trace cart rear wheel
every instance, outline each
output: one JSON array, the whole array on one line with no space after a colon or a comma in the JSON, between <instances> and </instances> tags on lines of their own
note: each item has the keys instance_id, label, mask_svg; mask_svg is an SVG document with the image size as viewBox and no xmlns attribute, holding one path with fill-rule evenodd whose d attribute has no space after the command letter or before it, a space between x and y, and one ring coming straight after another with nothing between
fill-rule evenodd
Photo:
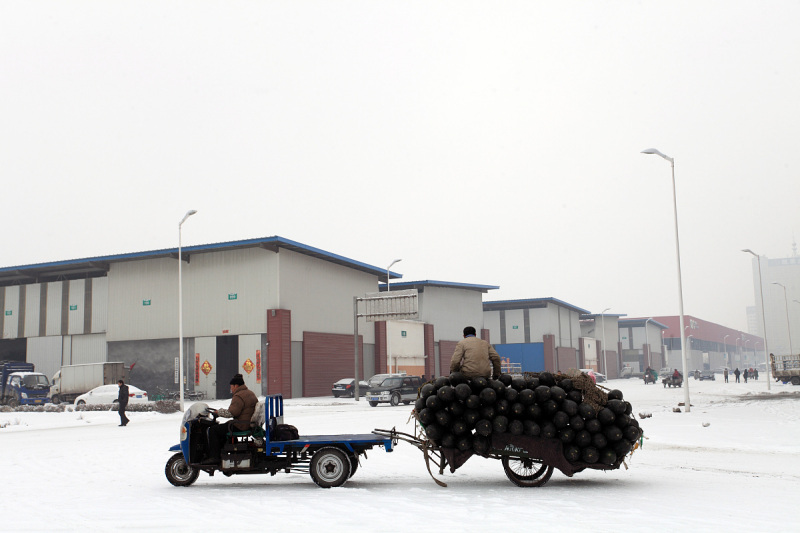
<instances>
[{"instance_id":1,"label":"cart rear wheel","mask_svg":"<svg viewBox=\"0 0 800 533\"><path fill-rule=\"evenodd\" d=\"M195 482L199 475L199 471L193 468L186 463L182 453L175 453L168 461L165 468L165 474L169 482L176 486L188 486Z\"/></svg>"},{"instance_id":2,"label":"cart rear wheel","mask_svg":"<svg viewBox=\"0 0 800 533\"><path fill-rule=\"evenodd\" d=\"M359 458L357 454L351 454L347 457L349 457L350 463L350 473L348 479L353 477L359 465Z\"/></svg>"},{"instance_id":3,"label":"cart rear wheel","mask_svg":"<svg viewBox=\"0 0 800 533\"><path fill-rule=\"evenodd\" d=\"M520 458L503 456L502 462L505 473L511 482L520 487L534 487L543 486L550 478L554 468L545 464L540 460L531 458Z\"/></svg>"},{"instance_id":4,"label":"cart rear wheel","mask_svg":"<svg viewBox=\"0 0 800 533\"><path fill-rule=\"evenodd\" d=\"M310 474L315 483L322 488L338 487L344 484L350 475L351 469L351 462L347 455L340 449L333 447L323 447L315 453L311 460L310 469Z\"/></svg>"}]
</instances>

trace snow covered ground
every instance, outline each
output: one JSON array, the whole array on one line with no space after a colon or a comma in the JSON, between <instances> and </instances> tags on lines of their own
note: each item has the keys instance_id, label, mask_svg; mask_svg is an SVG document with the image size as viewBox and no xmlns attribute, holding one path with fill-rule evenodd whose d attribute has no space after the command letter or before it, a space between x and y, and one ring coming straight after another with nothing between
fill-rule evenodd
<instances>
[{"instance_id":1,"label":"snow covered ground","mask_svg":"<svg viewBox=\"0 0 800 533\"><path fill-rule=\"evenodd\" d=\"M797 531L793 502L800 496L800 388L774 383L768 394L765 381L724 384L721 379L713 382L689 380L693 408L689 414L671 412L683 400L684 390L644 384L641 380L612 380L608 386L622 390L636 412L652 413L652 417L640 421L647 439L628 461L629 470L579 472L571 479L556 471L545 487L522 489L507 481L499 461L474 457L454 474L445 473L446 488L438 487L428 475L421 452L402 441L391 454L375 448L346 486L327 490L318 488L307 475L208 476L204 473L191 488L172 487L163 475L169 447L177 443L181 414L130 413L131 425L119 428L117 412L0 413L0 456L2 460L0 531L208 531L212 530L269 531L400 531L421 528L431 531L534 531L543 526L562 531ZM409 406L371 408L366 402L328 398L286 400L286 422L297 426L302 434L361 433L385 427L413 433ZM227 402L213 402L212 406L227 406Z\"/></svg>"}]
</instances>

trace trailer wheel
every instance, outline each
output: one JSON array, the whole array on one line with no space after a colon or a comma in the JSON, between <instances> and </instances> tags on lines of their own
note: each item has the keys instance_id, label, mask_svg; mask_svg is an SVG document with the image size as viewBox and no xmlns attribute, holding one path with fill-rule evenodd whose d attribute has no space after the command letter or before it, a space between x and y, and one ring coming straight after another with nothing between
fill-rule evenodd
<instances>
[{"instance_id":1,"label":"trailer wheel","mask_svg":"<svg viewBox=\"0 0 800 533\"><path fill-rule=\"evenodd\" d=\"M799 384L800 386L800 377L796 376L793 376L791 380L792 385L798 386Z\"/></svg>"},{"instance_id":2,"label":"trailer wheel","mask_svg":"<svg viewBox=\"0 0 800 533\"><path fill-rule=\"evenodd\" d=\"M344 484L350 475L351 469L351 462L347 455L341 449L329 446L321 448L313 455L310 465L310 474L315 483L322 488L338 487Z\"/></svg>"},{"instance_id":3,"label":"trailer wheel","mask_svg":"<svg viewBox=\"0 0 800 533\"><path fill-rule=\"evenodd\" d=\"M390 404L393 406L398 406L400 403L401 399L400 394L396 393L393 393L390 400Z\"/></svg>"},{"instance_id":4,"label":"trailer wheel","mask_svg":"<svg viewBox=\"0 0 800 533\"><path fill-rule=\"evenodd\" d=\"M543 486L550 478L554 468L545 464L540 460L531 458L520 458L504 456L502 459L503 468L509 480L517 486L526 488Z\"/></svg>"},{"instance_id":5,"label":"trailer wheel","mask_svg":"<svg viewBox=\"0 0 800 533\"><path fill-rule=\"evenodd\" d=\"M350 473L348 479L353 477L355 473L358 468L359 463L359 459L358 455L354 453L355 454L350 454L348 457L350 461Z\"/></svg>"},{"instance_id":6,"label":"trailer wheel","mask_svg":"<svg viewBox=\"0 0 800 533\"><path fill-rule=\"evenodd\" d=\"M168 461L165 468L165 474L169 482L175 486L188 486L195 482L199 475L199 471L193 468L186 463L182 453L175 453Z\"/></svg>"}]
</instances>

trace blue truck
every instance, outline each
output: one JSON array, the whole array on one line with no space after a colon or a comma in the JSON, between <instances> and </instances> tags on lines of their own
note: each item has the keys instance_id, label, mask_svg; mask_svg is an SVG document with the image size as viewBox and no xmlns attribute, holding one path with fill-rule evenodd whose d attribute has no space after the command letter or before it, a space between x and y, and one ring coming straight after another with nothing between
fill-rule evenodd
<instances>
[{"instance_id":1,"label":"blue truck","mask_svg":"<svg viewBox=\"0 0 800 533\"><path fill-rule=\"evenodd\" d=\"M176 486L188 486L195 482L202 470L212 476L219 470L225 475L246 474L308 473L316 484L323 488L337 487L345 483L356 471L361 456L366 457L366 451L376 446L391 452L396 441L393 437L376 434L316 435L309 436L293 435L288 439L278 431L283 425L283 395L268 395L258 406L249 430L230 432L223 448L221 462L212 466L203 461L208 452L207 429L216 424L216 411L199 402L189 407L184 414L180 432L180 442L169 449L175 453L168 461L165 468L165 474L169 482Z\"/></svg>"},{"instance_id":2,"label":"blue truck","mask_svg":"<svg viewBox=\"0 0 800 533\"><path fill-rule=\"evenodd\" d=\"M50 402L48 397L50 388L49 380L44 374L35 372L35 367L33 363L13 361L1 361L0 366L0 404L15 407L22 405L40 405Z\"/></svg>"}]
</instances>

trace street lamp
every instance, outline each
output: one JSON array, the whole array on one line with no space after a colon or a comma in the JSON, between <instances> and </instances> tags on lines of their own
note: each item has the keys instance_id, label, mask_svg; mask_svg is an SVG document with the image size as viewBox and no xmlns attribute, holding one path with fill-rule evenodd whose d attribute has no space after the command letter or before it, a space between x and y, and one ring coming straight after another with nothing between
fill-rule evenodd
<instances>
[{"instance_id":1,"label":"street lamp","mask_svg":"<svg viewBox=\"0 0 800 533\"><path fill-rule=\"evenodd\" d=\"M762 320L764 339L765 362L767 374L767 389L771 391L770 374L770 365L766 354L769 352L768 345L765 316L766 312L764 305L763 292L763 284L761 270L761 265L760 256L751 250L749 249L743 249L742 252L748 253L757 259L759 276L759 288L762 313Z\"/></svg>"},{"instance_id":2,"label":"street lamp","mask_svg":"<svg viewBox=\"0 0 800 533\"><path fill-rule=\"evenodd\" d=\"M389 353L390 340L389 329L389 321L387 316L386 327L386 337L387 359L387 364L389 364L390 374L392 371L392 367L395 366L396 368L396 360L394 361L395 365L391 365L391 357ZM395 264L403 260L401 259L395 259L387 268L387 297L390 290L390 268ZM391 305L387 300L387 305L391 306Z\"/></svg>"},{"instance_id":3,"label":"street lamp","mask_svg":"<svg viewBox=\"0 0 800 533\"><path fill-rule=\"evenodd\" d=\"M182 309L182 253L181 232L183 223L191 216L198 212L195 210L190 210L184 216L178 224L179 235L178 248L178 298L179 302L178 309L179 331L179 380L179 391L180 411L184 412L184 367L183 344Z\"/></svg>"},{"instance_id":4,"label":"street lamp","mask_svg":"<svg viewBox=\"0 0 800 533\"><path fill-rule=\"evenodd\" d=\"M647 347L647 363L648 367L651 366L650 347L649 349L648 340L648 333L647 326L649 322L653 318L647 318L644 325L645 343L644 342L646 349Z\"/></svg>"},{"instance_id":5,"label":"street lamp","mask_svg":"<svg viewBox=\"0 0 800 533\"><path fill-rule=\"evenodd\" d=\"M729 363L727 353L727 349L726 340L729 335L730 337L730 334L726 334L723 338L723 348L725 355L725 366L729 366Z\"/></svg>"},{"instance_id":6,"label":"street lamp","mask_svg":"<svg viewBox=\"0 0 800 533\"><path fill-rule=\"evenodd\" d=\"M786 286L778 282L772 282L772 284L777 285L783 288L785 300L785 304L787 325L787 329L789 337L789 355L794 354L792 347L791 331L789 318L788 303L787 291Z\"/></svg>"},{"instance_id":7,"label":"street lamp","mask_svg":"<svg viewBox=\"0 0 800 533\"><path fill-rule=\"evenodd\" d=\"M682 287L681 268L679 238L676 189L674 169L674 159L662 153L658 149L651 148L642 151L641 153L648 154L657 155L668 161L671 166L673 193L674 220L678 281L681 341L682 361L684 372L687 372L687 359L685 347L684 316ZM684 392L685 412L690 412L690 400L688 379L684 385Z\"/></svg>"},{"instance_id":8,"label":"street lamp","mask_svg":"<svg viewBox=\"0 0 800 533\"><path fill-rule=\"evenodd\" d=\"M601 323L603 332L603 344L602 349L603 353L604 371L607 379L610 379L610 375L607 369L606 345L606 341L604 321L604 313L612 308L607 308L602 311L601 316Z\"/></svg>"}]
</instances>

